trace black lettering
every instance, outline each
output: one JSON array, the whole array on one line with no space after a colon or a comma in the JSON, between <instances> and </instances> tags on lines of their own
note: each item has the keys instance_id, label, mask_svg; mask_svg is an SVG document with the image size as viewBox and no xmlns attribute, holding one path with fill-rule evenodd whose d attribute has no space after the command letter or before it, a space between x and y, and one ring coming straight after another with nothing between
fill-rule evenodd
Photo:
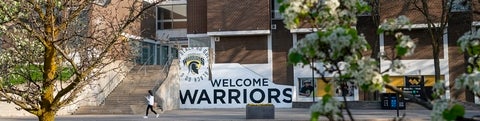
<instances>
[{"instance_id":1,"label":"black lettering","mask_svg":"<svg viewBox=\"0 0 480 121\"><path fill-rule=\"evenodd\" d=\"M243 86L242 85L241 83L238 83L242 81L242 79L237 79L236 81L236 85L239 87Z\"/></svg>"},{"instance_id":2,"label":"black lettering","mask_svg":"<svg viewBox=\"0 0 480 121\"><path fill-rule=\"evenodd\" d=\"M205 50L203 50L204 55L205 54L208 54L207 50L208 51L206 48Z\"/></svg>"},{"instance_id":3,"label":"black lettering","mask_svg":"<svg viewBox=\"0 0 480 121\"><path fill-rule=\"evenodd\" d=\"M223 87L228 87L228 80L230 79L223 79Z\"/></svg>"},{"instance_id":4,"label":"black lettering","mask_svg":"<svg viewBox=\"0 0 480 121\"><path fill-rule=\"evenodd\" d=\"M243 97L243 101L245 101L242 103L246 104L247 102L247 89L243 89L243 95L244 93Z\"/></svg>"},{"instance_id":5,"label":"black lettering","mask_svg":"<svg viewBox=\"0 0 480 121\"><path fill-rule=\"evenodd\" d=\"M268 78L263 78L262 82L263 80L263 85L261 86L268 86Z\"/></svg>"},{"instance_id":6,"label":"black lettering","mask_svg":"<svg viewBox=\"0 0 480 121\"><path fill-rule=\"evenodd\" d=\"M202 78L205 77L211 77L209 76L208 75L208 71L207 71L203 72L202 76L203 74ZM211 79L210 78L210 80L211 80Z\"/></svg>"},{"instance_id":7,"label":"black lettering","mask_svg":"<svg viewBox=\"0 0 480 121\"><path fill-rule=\"evenodd\" d=\"M244 80L243 81L244 85L247 86L251 86L252 83L250 79L246 79ZM247 83L248 81L248 85Z\"/></svg>"},{"instance_id":8,"label":"black lettering","mask_svg":"<svg viewBox=\"0 0 480 121\"><path fill-rule=\"evenodd\" d=\"M180 99L182 104L186 104L185 103L187 99L187 96L190 102L190 104L194 104L194 100L195 101L198 90L195 90L193 94L193 98L190 92L190 90L186 90L185 92L185 96L182 95L182 90L180 90Z\"/></svg>"},{"instance_id":9,"label":"black lettering","mask_svg":"<svg viewBox=\"0 0 480 121\"><path fill-rule=\"evenodd\" d=\"M239 99L238 99L240 96L240 91L236 89L230 89L228 90L229 96L228 94L229 100L228 98L228 103L231 104L233 99L237 102L235 103L240 103ZM237 93L235 94L237 95L233 95L233 92Z\"/></svg>"},{"instance_id":10,"label":"black lettering","mask_svg":"<svg viewBox=\"0 0 480 121\"><path fill-rule=\"evenodd\" d=\"M253 89L250 93L250 100L254 103L259 103L263 102L263 101L265 98L265 92L264 94L263 90L256 88L257 89ZM259 100L256 100L254 97L255 92L260 92L261 96Z\"/></svg>"},{"instance_id":11,"label":"black lettering","mask_svg":"<svg viewBox=\"0 0 480 121\"><path fill-rule=\"evenodd\" d=\"M255 80L257 79L253 79L253 86L258 85L256 86L261 86L261 79Z\"/></svg>"},{"instance_id":12,"label":"black lettering","mask_svg":"<svg viewBox=\"0 0 480 121\"><path fill-rule=\"evenodd\" d=\"M286 103L291 103L292 101L292 89L290 88L285 88L283 91L283 95L288 98L290 99L286 100L288 99L283 99L283 102Z\"/></svg>"},{"instance_id":13,"label":"black lettering","mask_svg":"<svg viewBox=\"0 0 480 121\"><path fill-rule=\"evenodd\" d=\"M269 88L268 91L268 103L272 103L272 99L273 99L277 102L275 103L280 103L280 100L277 98L279 97L281 93L280 94L280 90L273 88ZM275 92L274 94L272 93Z\"/></svg>"},{"instance_id":14,"label":"black lettering","mask_svg":"<svg viewBox=\"0 0 480 121\"><path fill-rule=\"evenodd\" d=\"M200 96L197 102L197 104L200 104L201 101L207 101L208 104L211 104L211 102L205 89L204 88L201 92Z\"/></svg>"},{"instance_id":15,"label":"black lettering","mask_svg":"<svg viewBox=\"0 0 480 121\"><path fill-rule=\"evenodd\" d=\"M235 87L234 82L233 84L232 79L230 79L229 82L229 86L231 87Z\"/></svg>"},{"instance_id":16,"label":"black lettering","mask_svg":"<svg viewBox=\"0 0 480 121\"><path fill-rule=\"evenodd\" d=\"M215 80L213 81L211 81L212 87L219 87L222 80L213 79Z\"/></svg>"},{"instance_id":17,"label":"black lettering","mask_svg":"<svg viewBox=\"0 0 480 121\"><path fill-rule=\"evenodd\" d=\"M225 96L225 91L220 89L214 89L214 104L217 104L217 100L221 100L219 101L223 103L221 104L225 104L225 103L224 99L226 95ZM219 93L222 95L217 94Z\"/></svg>"}]
</instances>

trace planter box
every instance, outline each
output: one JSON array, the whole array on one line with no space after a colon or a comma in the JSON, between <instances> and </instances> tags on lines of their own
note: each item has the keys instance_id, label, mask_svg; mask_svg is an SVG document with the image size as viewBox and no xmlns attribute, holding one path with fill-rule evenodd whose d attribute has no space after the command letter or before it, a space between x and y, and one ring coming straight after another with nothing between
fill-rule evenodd
<instances>
[{"instance_id":1,"label":"planter box","mask_svg":"<svg viewBox=\"0 0 480 121\"><path fill-rule=\"evenodd\" d=\"M275 117L275 109L274 105L247 105L246 108L246 119L274 119Z\"/></svg>"}]
</instances>

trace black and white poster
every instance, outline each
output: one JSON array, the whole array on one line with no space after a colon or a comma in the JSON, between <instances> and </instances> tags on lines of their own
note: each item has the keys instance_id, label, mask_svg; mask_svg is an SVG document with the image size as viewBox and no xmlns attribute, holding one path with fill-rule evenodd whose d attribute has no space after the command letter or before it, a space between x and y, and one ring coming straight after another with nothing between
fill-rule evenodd
<instances>
[{"instance_id":1,"label":"black and white poster","mask_svg":"<svg viewBox=\"0 0 480 121\"><path fill-rule=\"evenodd\" d=\"M211 68L208 65L208 48L200 48L185 48L179 52L180 69L179 76L180 88L179 92L180 104L180 108L243 108L250 103L270 103L275 105L275 107L290 108L292 107L292 86L274 84L269 78L265 78L242 65L237 63L232 63L212 64ZM211 81L209 75L209 73L211 73Z\"/></svg>"}]
</instances>

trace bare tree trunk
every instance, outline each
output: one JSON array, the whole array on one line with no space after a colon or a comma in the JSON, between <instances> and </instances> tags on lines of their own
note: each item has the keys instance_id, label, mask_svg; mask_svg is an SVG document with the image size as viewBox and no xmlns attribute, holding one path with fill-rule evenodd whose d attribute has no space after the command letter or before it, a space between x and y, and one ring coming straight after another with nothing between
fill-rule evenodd
<instances>
[{"instance_id":1,"label":"bare tree trunk","mask_svg":"<svg viewBox=\"0 0 480 121\"><path fill-rule=\"evenodd\" d=\"M44 110L46 111L44 112L40 115L38 117L39 121L54 121L55 119L55 117L56 111L50 110L48 108Z\"/></svg>"},{"instance_id":2,"label":"bare tree trunk","mask_svg":"<svg viewBox=\"0 0 480 121\"><path fill-rule=\"evenodd\" d=\"M45 56L45 60L44 67L45 69L43 87L44 91L42 92L41 101L42 114L43 115L39 116L39 121L54 121L56 111L51 110L54 106L53 102L54 98L55 77L57 69L56 60L56 55L57 57L56 50L52 48L54 47L46 47L45 50L46 51Z\"/></svg>"},{"instance_id":3,"label":"bare tree trunk","mask_svg":"<svg viewBox=\"0 0 480 121\"><path fill-rule=\"evenodd\" d=\"M342 94L342 96L344 100L344 102L345 108L350 119L350 121L355 121L351 112L348 106L348 102L347 104L348 101L346 99L346 95ZM342 89L342 91L347 91L344 89Z\"/></svg>"},{"instance_id":4,"label":"bare tree trunk","mask_svg":"<svg viewBox=\"0 0 480 121\"><path fill-rule=\"evenodd\" d=\"M441 75L440 71L442 70L440 70L439 53L439 39L443 38L441 37L439 37L435 39L432 39L433 54L434 60L435 77L435 83L439 83L440 77L440 73ZM445 53L443 54L447 54L449 53Z\"/></svg>"}]
</instances>

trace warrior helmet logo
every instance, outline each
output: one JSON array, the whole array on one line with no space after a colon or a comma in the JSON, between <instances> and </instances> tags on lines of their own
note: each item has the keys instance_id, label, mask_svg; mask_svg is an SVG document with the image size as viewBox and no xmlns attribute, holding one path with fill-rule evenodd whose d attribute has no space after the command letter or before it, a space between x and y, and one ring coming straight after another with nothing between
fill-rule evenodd
<instances>
[{"instance_id":1,"label":"warrior helmet logo","mask_svg":"<svg viewBox=\"0 0 480 121\"><path fill-rule=\"evenodd\" d=\"M184 66L188 67L188 70L189 74L193 74L194 75L199 74L199 69L203 66L205 62L204 58L203 58L199 56L192 55L192 56L187 57L183 62Z\"/></svg>"},{"instance_id":2,"label":"warrior helmet logo","mask_svg":"<svg viewBox=\"0 0 480 121\"><path fill-rule=\"evenodd\" d=\"M200 48L194 47L196 48L183 48L180 52L179 50L180 64L180 69L181 71L179 75L182 80L189 82L194 81L194 82L198 82L202 80L207 80L209 76L209 71L208 67L209 61L208 63L209 53L208 48Z\"/></svg>"}]
</instances>

